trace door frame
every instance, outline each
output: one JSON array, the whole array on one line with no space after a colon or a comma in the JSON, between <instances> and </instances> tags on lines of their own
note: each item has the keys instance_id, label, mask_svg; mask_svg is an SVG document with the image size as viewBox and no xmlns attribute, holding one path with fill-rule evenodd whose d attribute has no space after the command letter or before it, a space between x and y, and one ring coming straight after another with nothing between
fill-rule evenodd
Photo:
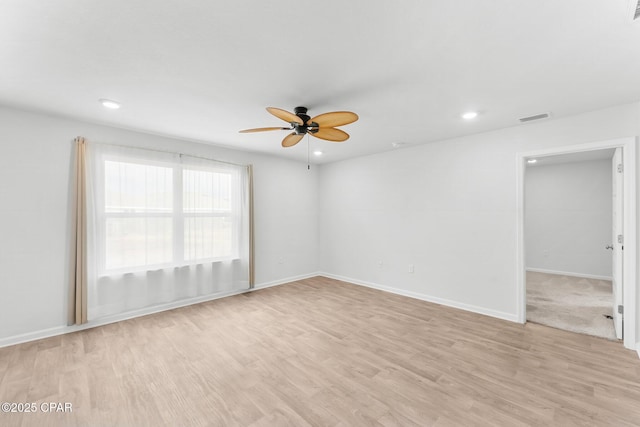
<instances>
[{"instance_id":1,"label":"door frame","mask_svg":"<svg viewBox=\"0 0 640 427\"><path fill-rule=\"evenodd\" d=\"M516 315L519 323L526 323L526 273L524 231L524 189L526 162L528 158L538 158L563 154L567 154L622 147L624 172L623 177L623 228L624 232L623 271L623 289L624 319L623 341L626 348L637 350L637 304L636 276L637 266L636 223L636 145L639 139L635 137L629 137L589 143L549 148L533 151L516 153L517 181L517 193L516 270L516 285L517 311Z\"/></svg>"},{"instance_id":2,"label":"door frame","mask_svg":"<svg viewBox=\"0 0 640 427\"><path fill-rule=\"evenodd\" d=\"M618 312L617 305L624 305L622 298L624 294L623 284L624 280L622 276L624 269L623 255L624 253L624 242L619 242L617 237L624 234L623 222L624 216L624 185L623 181L624 175L619 173L618 168L623 163L623 155L622 148L616 148L610 162L611 166L612 188L612 195L614 195L612 202L612 211L611 244L608 246L612 247L612 276L613 303L612 305L614 326L616 338L622 339L623 329L623 320L624 316Z\"/></svg>"}]
</instances>

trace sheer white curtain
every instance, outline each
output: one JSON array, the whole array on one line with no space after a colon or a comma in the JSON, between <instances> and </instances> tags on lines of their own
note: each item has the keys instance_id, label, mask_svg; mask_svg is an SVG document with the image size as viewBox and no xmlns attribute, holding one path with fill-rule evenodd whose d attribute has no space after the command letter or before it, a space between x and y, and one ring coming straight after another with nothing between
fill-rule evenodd
<instances>
[{"instance_id":1,"label":"sheer white curtain","mask_svg":"<svg viewBox=\"0 0 640 427\"><path fill-rule=\"evenodd\" d=\"M250 221L249 214L249 167L234 165L178 154L104 144L87 143L88 211L87 225L88 269L88 320L186 299L230 292L249 288Z\"/></svg>"}]
</instances>

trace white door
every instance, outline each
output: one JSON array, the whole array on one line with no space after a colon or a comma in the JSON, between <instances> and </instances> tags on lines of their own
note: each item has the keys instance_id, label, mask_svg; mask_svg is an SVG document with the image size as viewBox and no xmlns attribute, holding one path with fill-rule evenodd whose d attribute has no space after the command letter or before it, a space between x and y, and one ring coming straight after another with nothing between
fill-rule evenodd
<instances>
[{"instance_id":1,"label":"white door","mask_svg":"<svg viewBox=\"0 0 640 427\"><path fill-rule=\"evenodd\" d=\"M616 335L618 339L622 339L623 331L623 315L619 313L619 309L623 304L623 288L622 284L623 270L623 216L623 189L622 148L616 148L612 161L613 203L612 247L613 245L612 261L613 316Z\"/></svg>"}]
</instances>

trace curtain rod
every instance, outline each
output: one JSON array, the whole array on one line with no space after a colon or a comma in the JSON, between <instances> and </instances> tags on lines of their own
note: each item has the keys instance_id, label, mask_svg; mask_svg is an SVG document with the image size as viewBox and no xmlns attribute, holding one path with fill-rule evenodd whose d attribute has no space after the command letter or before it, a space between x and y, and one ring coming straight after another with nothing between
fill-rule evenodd
<instances>
[{"instance_id":1,"label":"curtain rod","mask_svg":"<svg viewBox=\"0 0 640 427\"><path fill-rule=\"evenodd\" d=\"M231 165L235 166L246 167L251 165L249 164L239 164L210 158L201 156L178 152L143 147L139 147L120 144L107 143L101 142L90 142L94 144L114 146L117 147L144 150L158 152L170 154L176 154L180 156L188 156L194 158L211 161L219 163ZM86 140L86 138L80 137L77 138L82 138Z\"/></svg>"}]
</instances>

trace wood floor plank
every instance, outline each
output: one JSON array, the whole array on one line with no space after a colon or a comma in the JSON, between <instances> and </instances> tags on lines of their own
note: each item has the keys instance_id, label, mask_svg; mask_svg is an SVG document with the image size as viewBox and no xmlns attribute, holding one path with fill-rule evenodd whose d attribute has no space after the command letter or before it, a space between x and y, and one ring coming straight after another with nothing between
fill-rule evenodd
<instances>
[{"instance_id":1,"label":"wood floor plank","mask_svg":"<svg viewBox=\"0 0 640 427\"><path fill-rule=\"evenodd\" d=\"M0 349L0 402L71 402L72 413L0 413L0 426L176 426L457 426L640 425L640 361L635 353L624 349L621 343L532 324L521 325L322 277L317 277L232 297L225 298L61 336Z\"/></svg>"}]
</instances>

